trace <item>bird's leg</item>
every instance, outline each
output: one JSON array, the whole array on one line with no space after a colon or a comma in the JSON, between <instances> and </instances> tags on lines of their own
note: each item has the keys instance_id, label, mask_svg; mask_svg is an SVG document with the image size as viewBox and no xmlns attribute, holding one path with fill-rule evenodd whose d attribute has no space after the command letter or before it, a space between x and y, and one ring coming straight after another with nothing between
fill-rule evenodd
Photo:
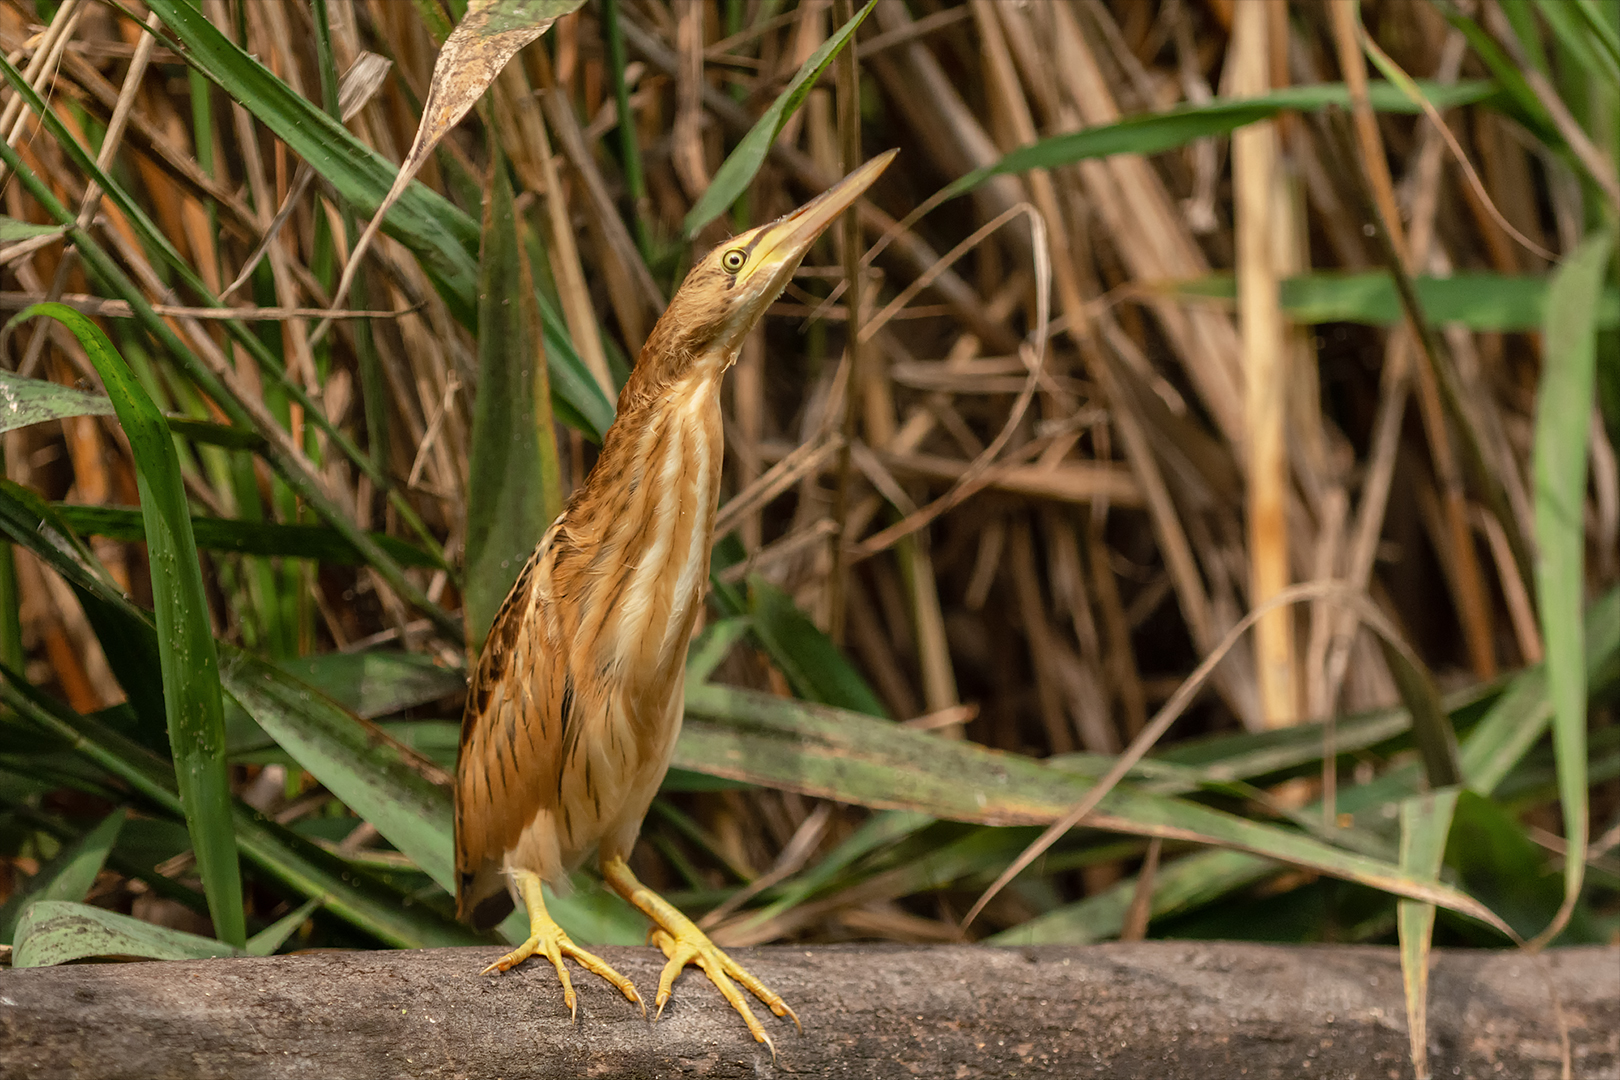
<instances>
[{"instance_id":1,"label":"bird's leg","mask_svg":"<svg viewBox=\"0 0 1620 1080\"><path fill-rule=\"evenodd\" d=\"M571 957L583 967L609 981L646 1014L645 1004L629 979L619 973L599 957L578 947L549 915L545 907L539 874L524 870L515 870L513 875L523 899L531 924L530 936L514 950L487 967L481 974L497 970L504 972L537 954L546 956L555 967L572 1020L577 1016L577 1001L569 974L563 963L563 957Z\"/></svg>"},{"instance_id":2,"label":"bird's leg","mask_svg":"<svg viewBox=\"0 0 1620 1080\"><path fill-rule=\"evenodd\" d=\"M694 963L701 967L725 998L742 1017L756 1040L770 1047L774 1056L774 1045L733 981L740 983L757 997L778 1017L787 1016L802 1030L797 1016L783 999L724 953L688 918L667 901L640 882L622 857L602 858L601 869L606 882L655 924L651 937L669 959L662 972L655 1001L655 1011L660 1014L670 995L673 982L687 964Z\"/></svg>"}]
</instances>

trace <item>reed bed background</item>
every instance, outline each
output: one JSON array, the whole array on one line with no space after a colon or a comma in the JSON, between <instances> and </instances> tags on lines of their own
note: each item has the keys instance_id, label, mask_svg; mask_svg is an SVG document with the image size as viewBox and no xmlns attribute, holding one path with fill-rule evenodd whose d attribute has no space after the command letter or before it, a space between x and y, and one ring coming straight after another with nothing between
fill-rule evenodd
<instances>
[{"instance_id":1,"label":"reed bed background","mask_svg":"<svg viewBox=\"0 0 1620 1080\"><path fill-rule=\"evenodd\" d=\"M20 964L89 955L477 941L449 919L447 803L466 657L560 499L583 479L628 367L695 253L802 202L871 153L903 151L847 228L827 237L738 361L724 402L728 457L710 619L693 649L686 736L638 851L637 871L733 943L839 940L1077 942L1148 935L1404 943L1414 973L1431 937L1450 943L1613 940L1620 931L1620 735L1612 705L1620 654L1620 356L1613 248L1620 61L1614 1L882 0L531 3L522 16L566 13L489 84L475 79L497 25L436 81L438 47L465 12L460 0L0 0L5 75L1 308L64 303L8 331L0 583L0 936ZM459 88L480 104L433 149L338 296L348 258L412 144L425 100ZM582 940L640 942L640 919L583 877L563 914ZM1104 777L1109 793L962 926L985 886ZM109 937L85 942L50 921L83 900ZM1203 659L1219 655L1207 685L1150 724ZM1249 633L1222 646L1243 615L1280 596ZM121 915L166 929L148 945Z\"/></svg>"}]
</instances>

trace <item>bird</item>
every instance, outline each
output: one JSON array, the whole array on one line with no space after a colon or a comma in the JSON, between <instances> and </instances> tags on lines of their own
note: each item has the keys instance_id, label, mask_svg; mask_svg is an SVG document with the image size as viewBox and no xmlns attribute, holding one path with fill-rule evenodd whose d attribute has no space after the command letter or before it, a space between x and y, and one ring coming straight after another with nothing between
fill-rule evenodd
<instances>
[{"instance_id":1,"label":"bird","mask_svg":"<svg viewBox=\"0 0 1620 1080\"><path fill-rule=\"evenodd\" d=\"M605 434L597 463L526 561L495 619L474 666L461 727L454 798L457 915L481 930L492 927L522 902L531 927L527 940L483 970L504 972L537 955L554 965L572 1019L578 1005L565 957L607 980L646 1015L646 1005L630 980L572 940L547 912L541 882L558 887L595 851L603 881L651 921L650 939L667 957L657 988L654 1019L661 1015L676 978L689 963L698 965L745 1022L756 1041L776 1048L737 985L741 984L777 1016L800 1020L783 999L721 950L687 916L638 880L627 863L644 817L669 765L682 722L686 648L705 601L723 455L720 386L746 338L784 288L815 240L866 191L898 153L893 149L865 163L802 207L720 244L696 262L652 330L619 397L616 418Z\"/></svg>"}]
</instances>

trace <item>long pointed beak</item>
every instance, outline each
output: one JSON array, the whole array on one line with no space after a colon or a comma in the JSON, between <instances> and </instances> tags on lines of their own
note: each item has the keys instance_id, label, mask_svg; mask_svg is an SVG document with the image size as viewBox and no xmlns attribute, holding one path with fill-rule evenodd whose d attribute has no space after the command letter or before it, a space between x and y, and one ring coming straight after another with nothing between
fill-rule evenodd
<instances>
[{"instance_id":1,"label":"long pointed beak","mask_svg":"<svg viewBox=\"0 0 1620 1080\"><path fill-rule=\"evenodd\" d=\"M813 243L840 214L854 203L889 165L898 153L898 149L892 149L869 160L815 198L767 227L754 245L761 257L753 261L753 271L748 275L771 271L789 262L796 265Z\"/></svg>"}]
</instances>

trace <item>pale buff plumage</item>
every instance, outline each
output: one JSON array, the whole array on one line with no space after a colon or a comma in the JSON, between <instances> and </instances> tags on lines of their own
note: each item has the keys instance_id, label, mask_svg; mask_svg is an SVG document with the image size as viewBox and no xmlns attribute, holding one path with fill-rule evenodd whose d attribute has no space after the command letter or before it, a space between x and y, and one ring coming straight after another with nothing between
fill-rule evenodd
<instances>
[{"instance_id":1,"label":"pale buff plumage","mask_svg":"<svg viewBox=\"0 0 1620 1080\"><path fill-rule=\"evenodd\" d=\"M694 267L649 338L621 397L596 466L533 553L494 622L475 670L463 723L455 800L458 911L479 926L493 925L522 898L534 928L529 942L493 966L504 969L540 951L555 964L571 1010L575 1000L562 957L571 956L640 1001L629 981L571 942L545 914L538 881L558 884L596 848L606 881L655 921L654 939L670 958L658 991L660 1008L681 965L698 962L745 1019L757 1040L770 1042L730 979L751 989L778 1015L793 1015L784 1003L712 945L686 918L634 879L626 864L648 807L669 764L681 723L686 647L704 601L723 452L719 399L721 381L746 335L784 286L815 237L876 178L894 154L874 159L802 209L720 245Z\"/></svg>"}]
</instances>

